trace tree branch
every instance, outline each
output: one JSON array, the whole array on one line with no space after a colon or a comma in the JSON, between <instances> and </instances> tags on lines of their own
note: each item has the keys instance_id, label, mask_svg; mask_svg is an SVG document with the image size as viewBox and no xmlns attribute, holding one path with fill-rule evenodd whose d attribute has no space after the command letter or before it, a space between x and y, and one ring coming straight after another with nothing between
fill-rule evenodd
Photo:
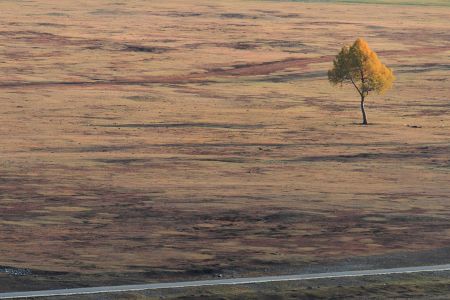
<instances>
[{"instance_id":1,"label":"tree branch","mask_svg":"<svg viewBox=\"0 0 450 300\"><path fill-rule=\"evenodd\" d=\"M364 95L362 93L355 83L352 77L350 77L350 80L354 86L357 90L361 97L362 96Z\"/></svg>"}]
</instances>

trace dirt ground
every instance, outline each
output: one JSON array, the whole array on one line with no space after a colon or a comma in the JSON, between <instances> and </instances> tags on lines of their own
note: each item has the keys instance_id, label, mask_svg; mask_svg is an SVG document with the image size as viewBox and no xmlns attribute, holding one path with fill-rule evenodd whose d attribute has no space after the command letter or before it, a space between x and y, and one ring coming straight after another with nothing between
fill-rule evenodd
<instances>
[{"instance_id":1,"label":"dirt ground","mask_svg":"<svg viewBox=\"0 0 450 300\"><path fill-rule=\"evenodd\" d=\"M0 223L0 266L29 269L53 278L57 287L58 275L76 274L73 285L87 284L79 278L118 273L127 282L127 274L142 274L134 280L175 276L193 277L228 272L235 275L290 271L331 260L438 249L450 246L450 101L450 7L248 1L173 0L165 1L32 1L0 1ZM351 42L363 36L386 64L393 68L398 79L392 91L382 96L371 95L366 102L370 126L362 127L357 94L351 87L331 88L325 74L341 45ZM0 284L0 290L20 289L27 276L17 276L14 283ZM0 280L12 281L11 275L0 274Z\"/></svg>"}]
</instances>

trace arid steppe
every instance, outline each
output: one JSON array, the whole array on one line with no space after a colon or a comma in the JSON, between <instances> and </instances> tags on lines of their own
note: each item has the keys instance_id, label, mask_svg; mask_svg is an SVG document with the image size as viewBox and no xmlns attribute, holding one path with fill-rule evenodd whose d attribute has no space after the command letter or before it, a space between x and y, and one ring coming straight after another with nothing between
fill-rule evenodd
<instances>
[{"instance_id":1,"label":"arid steppe","mask_svg":"<svg viewBox=\"0 0 450 300\"><path fill-rule=\"evenodd\" d=\"M442 6L202 0L169 1L68 1L6 1L0 1L0 266L30 270L32 275L14 276L0 271L0 291L167 280L174 278L187 278L290 273L325 265L347 268L450 263L450 224L450 7ZM368 126L360 126L359 97L352 87L332 88L325 75L339 49L359 37L365 37L384 63L393 68L397 78L393 91L367 98Z\"/></svg>"}]
</instances>

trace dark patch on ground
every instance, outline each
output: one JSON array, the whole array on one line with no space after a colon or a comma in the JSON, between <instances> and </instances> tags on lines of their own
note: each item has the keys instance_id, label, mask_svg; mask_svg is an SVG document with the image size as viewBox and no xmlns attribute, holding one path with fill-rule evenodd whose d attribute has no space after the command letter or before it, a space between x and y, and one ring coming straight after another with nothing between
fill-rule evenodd
<instances>
[{"instance_id":1,"label":"dark patch on ground","mask_svg":"<svg viewBox=\"0 0 450 300\"><path fill-rule=\"evenodd\" d=\"M131 145L112 146L96 145L91 146L68 147L48 148L41 148L37 147L31 148L31 151L45 152L60 153L77 153L98 152L113 152L131 150L135 149L139 147L138 145L131 146Z\"/></svg>"},{"instance_id":2,"label":"dark patch on ground","mask_svg":"<svg viewBox=\"0 0 450 300\"><path fill-rule=\"evenodd\" d=\"M396 72L401 73L422 73L434 71L439 71L441 70L445 71L450 70L450 64L449 64L427 63L426 64L408 65L399 65L395 66L396 70Z\"/></svg>"},{"instance_id":3,"label":"dark patch on ground","mask_svg":"<svg viewBox=\"0 0 450 300\"><path fill-rule=\"evenodd\" d=\"M323 220L323 216L319 214L315 214L302 212L290 211L281 211L275 213L264 216L262 219L265 222L276 222L287 223L300 222L298 221L305 222L311 222L321 220Z\"/></svg>"},{"instance_id":4,"label":"dark patch on ground","mask_svg":"<svg viewBox=\"0 0 450 300\"><path fill-rule=\"evenodd\" d=\"M259 78L253 79L253 81L262 82L276 82L274 83L289 82L302 80L309 79L322 78L326 78L326 72L322 71L311 71L313 72L294 73L284 74L278 75L266 76ZM340 105L336 105L336 107L342 107L341 103Z\"/></svg>"},{"instance_id":5,"label":"dark patch on ground","mask_svg":"<svg viewBox=\"0 0 450 300\"><path fill-rule=\"evenodd\" d=\"M266 41L263 43L272 47L286 48L290 48L309 47L303 43L299 41L280 40L273 40L269 41Z\"/></svg>"},{"instance_id":6,"label":"dark patch on ground","mask_svg":"<svg viewBox=\"0 0 450 300\"><path fill-rule=\"evenodd\" d=\"M223 129L259 129L265 127L265 125L259 124L255 125L251 124L238 124L216 123L150 123L146 124L118 124L98 125L94 125L100 127L107 127L130 128L197 128L202 128Z\"/></svg>"},{"instance_id":7,"label":"dark patch on ground","mask_svg":"<svg viewBox=\"0 0 450 300\"><path fill-rule=\"evenodd\" d=\"M60 17L64 17L68 16L67 14L59 12L50 12L52 13L48 13L45 15L52 16Z\"/></svg>"},{"instance_id":8,"label":"dark patch on ground","mask_svg":"<svg viewBox=\"0 0 450 300\"><path fill-rule=\"evenodd\" d=\"M248 163L252 161L254 162L258 160L253 159L249 159L242 157L223 157L221 158L206 158L194 159L197 161L206 161L215 162L234 163Z\"/></svg>"},{"instance_id":9,"label":"dark patch on ground","mask_svg":"<svg viewBox=\"0 0 450 300\"><path fill-rule=\"evenodd\" d=\"M243 42L236 42L238 43L231 44L230 47L234 49L243 50L255 49L257 46L257 45L249 43Z\"/></svg>"},{"instance_id":10,"label":"dark patch on ground","mask_svg":"<svg viewBox=\"0 0 450 300\"><path fill-rule=\"evenodd\" d=\"M303 16L302 14L296 13L280 13L275 15L277 16L275 17L284 18L299 18Z\"/></svg>"},{"instance_id":11,"label":"dark patch on ground","mask_svg":"<svg viewBox=\"0 0 450 300\"><path fill-rule=\"evenodd\" d=\"M81 39L63 36L50 33L46 32L41 32L28 30L26 31L0 31L0 35L5 36L17 40L23 41L34 44L44 44L51 43L61 45L82 45L86 40Z\"/></svg>"},{"instance_id":12,"label":"dark patch on ground","mask_svg":"<svg viewBox=\"0 0 450 300\"><path fill-rule=\"evenodd\" d=\"M424 146L411 149L408 151L403 150L405 149L400 149L396 152L369 152L353 154L329 155L303 157L296 159L288 160L286 161L293 162L297 161L310 162L316 162L331 161L344 163L347 162L354 162L368 160L389 160L412 159L429 159L435 157L436 154L444 154L450 153L450 149L449 146Z\"/></svg>"},{"instance_id":13,"label":"dark patch on ground","mask_svg":"<svg viewBox=\"0 0 450 300\"><path fill-rule=\"evenodd\" d=\"M140 52L149 53L160 54L169 51L169 49L168 48L158 47L143 46L137 45L125 45L123 51Z\"/></svg>"},{"instance_id":14,"label":"dark patch on ground","mask_svg":"<svg viewBox=\"0 0 450 300\"><path fill-rule=\"evenodd\" d=\"M157 54L161 54L171 50L170 48L157 46L151 46L132 44L126 44L118 43L113 41L105 40L84 40L84 43L88 45L84 49L93 50L98 50L113 51L136 52L148 53ZM166 42L165 40L160 42Z\"/></svg>"},{"instance_id":15,"label":"dark patch on ground","mask_svg":"<svg viewBox=\"0 0 450 300\"><path fill-rule=\"evenodd\" d=\"M136 96L129 96L125 98L131 100L135 101L139 101L146 102L159 100L156 97L152 96L147 96L149 95L144 96L138 95L134 95Z\"/></svg>"},{"instance_id":16,"label":"dark patch on ground","mask_svg":"<svg viewBox=\"0 0 450 300\"><path fill-rule=\"evenodd\" d=\"M117 158L115 159L94 159L94 161L111 164L123 164L128 165L134 163L139 163L143 162L148 161L147 159L129 158L125 158L119 159L121 158Z\"/></svg>"},{"instance_id":17,"label":"dark patch on ground","mask_svg":"<svg viewBox=\"0 0 450 300\"><path fill-rule=\"evenodd\" d=\"M241 76L245 76L266 75L275 72L283 70L287 68L303 68L307 66L312 63L316 63L323 62L329 60L332 56L320 56L322 57L310 58L299 58L274 61L260 63L246 64L237 64L233 65L229 68L223 69L213 69L206 73L211 76L223 76L230 75Z\"/></svg>"},{"instance_id":18,"label":"dark patch on ground","mask_svg":"<svg viewBox=\"0 0 450 300\"><path fill-rule=\"evenodd\" d=\"M63 28L68 27L68 25L60 24L52 23L48 23L42 22L44 23L37 23L37 25L42 26L48 27L52 27Z\"/></svg>"},{"instance_id":19,"label":"dark patch on ground","mask_svg":"<svg viewBox=\"0 0 450 300\"><path fill-rule=\"evenodd\" d=\"M94 15L99 15L99 16L103 15L107 16L122 15L133 15L137 13L138 12L132 11L123 10L117 9L104 9L100 8L90 12L88 13Z\"/></svg>"},{"instance_id":20,"label":"dark patch on ground","mask_svg":"<svg viewBox=\"0 0 450 300\"><path fill-rule=\"evenodd\" d=\"M167 13L167 16L174 17L198 17L202 16L202 13L190 12L182 12L175 11Z\"/></svg>"},{"instance_id":21,"label":"dark patch on ground","mask_svg":"<svg viewBox=\"0 0 450 300\"><path fill-rule=\"evenodd\" d=\"M220 16L223 18L241 19L258 19L256 18L258 17L249 15L238 13L222 13Z\"/></svg>"}]
</instances>

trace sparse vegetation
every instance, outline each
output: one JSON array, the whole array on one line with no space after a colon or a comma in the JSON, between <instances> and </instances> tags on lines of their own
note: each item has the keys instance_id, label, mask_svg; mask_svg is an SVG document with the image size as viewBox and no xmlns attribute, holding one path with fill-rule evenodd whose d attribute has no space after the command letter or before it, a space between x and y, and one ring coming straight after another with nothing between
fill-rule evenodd
<instances>
[{"instance_id":1,"label":"sparse vegetation","mask_svg":"<svg viewBox=\"0 0 450 300\"><path fill-rule=\"evenodd\" d=\"M102 294L101 298L105 300L125 299L134 300L155 300L159 299L174 300L262 300L288 300L307 299L312 300L337 299L446 299L450 292L450 274L448 273L434 274L396 275L390 276L355 278L351 279L347 278L336 280L314 280L302 282L291 282L233 286L224 286L166 290L116 294ZM99 295L64 297L64 300L97 300ZM53 300L62 300L60 297Z\"/></svg>"},{"instance_id":2,"label":"sparse vegetation","mask_svg":"<svg viewBox=\"0 0 450 300\"><path fill-rule=\"evenodd\" d=\"M399 5L422 6L450 6L450 2L447 0L285 0L288 1L302 2L311 3L341 3L370 4L374 4L395 5Z\"/></svg>"},{"instance_id":3,"label":"sparse vegetation","mask_svg":"<svg viewBox=\"0 0 450 300\"><path fill-rule=\"evenodd\" d=\"M382 257L365 265L441 263L449 256L415 255L450 245L449 126L449 9L432 6L391 6L307 3L279 1L141 0L119 1L71 1L33 0L25 1L0 1L0 45L1 51L0 92L0 265L9 270L30 270L32 275L0 272L0 289L12 290L165 281L234 276L291 273L323 265L349 266L349 259L367 259L368 254ZM359 115L354 88L336 89L329 84L326 72L338 46L353 42L356 36L366 37L385 63L394 68L397 78L393 92L366 102L375 126L353 126Z\"/></svg>"}]
</instances>

